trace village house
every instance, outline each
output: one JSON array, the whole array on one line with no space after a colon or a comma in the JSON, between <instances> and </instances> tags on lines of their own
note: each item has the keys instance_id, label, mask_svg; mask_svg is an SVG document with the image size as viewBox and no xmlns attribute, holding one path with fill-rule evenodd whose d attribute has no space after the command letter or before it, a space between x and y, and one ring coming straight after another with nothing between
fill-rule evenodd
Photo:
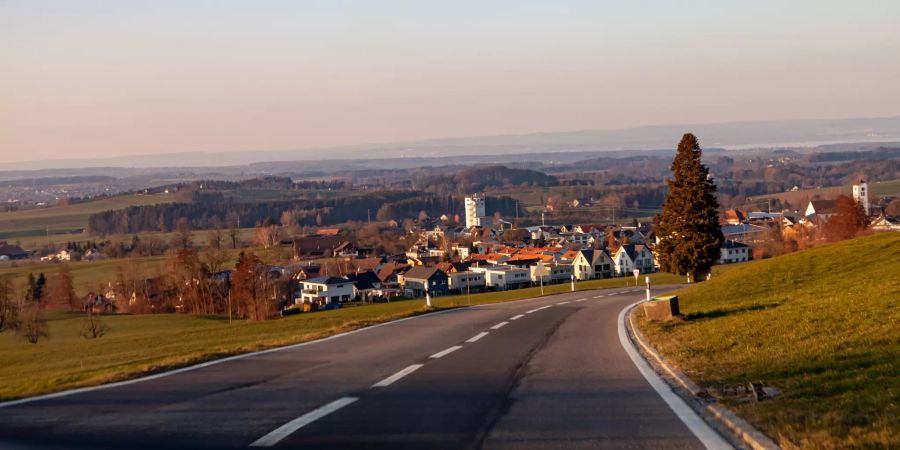
<instances>
[{"instance_id":1,"label":"village house","mask_svg":"<svg viewBox=\"0 0 900 450\"><path fill-rule=\"evenodd\" d=\"M480 292L485 290L486 286L485 274L481 272L471 271L462 271L458 272L449 273L449 287L450 291L455 293Z\"/></svg>"},{"instance_id":2,"label":"village house","mask_svg":"<svg viewBox=\"0 0 900 450\"><path fill-rule=\"evenodd\" d=\"M811 200L804 214L808 217L816 217L822 220L827 221L831 216L835 214L837 207L837 200Z\"/></svg>"},{"instance_id":3,"label":"village house","mask_svg":"<svg viewBox=\"0 0 900 450\"><path fill-rule=\"evenodd\" d=\"M410 269L405 273L399 277L401 286L414 297L420 297L425 295L426 290L433 296L440 296L449 294L449 278L447 274L440 270L434 267L424 267L418 266Z\"/></svg>"},{"instance_id":4,"label":"village house","mask_svg":"<svg viewBox=\"0 0 900 450\"><path fill-rule=\"evenodd\" d=\"M655 257L646 245L638 244L626 244L618 247L612 258L615 268L615 272L621 276L631 275L634 270L638 270L642 273L651 273L655 271L656 266Z\"/></svg>"},{"instance_id":5,"label":"village house","mask_svg":"<svg viewBox=\"0 0 900 450\"><path fill-rule=\"evenodd\" d=\"M717 260L717 264L725 264L743 262L749 261L751 255L749 246L739 242L726 240L721 247L719 260Z\"/></svg>"},{"instance_id":6,"label":"village house","mask_svg":"<svg viewBox=\"0 0 900 450\"><path fill-rule=\"evenodd\" d=\"M301 289L295 294L294 303L316 303L321 305L334 303L347 302L356 297L355 288L354 284L349 279L342 277L324 276L304 280L300 283Z\"/></svg>"},{"instance_id":7,"label":"village house","mask_svg":"<svg viewBox=\"0 0 900 450\"><path fill-rule=\"evenodd\" d=\"M364 301L372 301L382 296L382 283L377 274L371 271L366 271L364 272L352 273L347 275L346 278L354 284L356 294L355 298Z\"/></svg>"},{"instance_id":8,"label":"village house","mask_svg":"<svg viewBox=\"0 0 900 450\"><path fill-rule=\"evenodd\" d=\"M547 264L542 261L534 265L529 267L530 271L530 280L535 283L552 284L561 283L571 281L574 272L574 268L573 264L551 263Z\"/></svg>"},{"instance_id":9,"label":"village house","mask_svg":"<svg viewBox=\"0 0 900 450\"><path fill-rule=\"evenodd\" d=\"M871 221L870 226L871 229L877 231L900 231L900 218L893 217L887 216L883 213L882 213Z\"/></svg>"},{"instance_id":10,"label":"village house","mask_svg":"<svg viewBox=\"0 0 900 450\"><path fill-rule=\"evenodd\" d=\"M484 274L486 286L494 290L507 290L531 286L531 277L528 269L502 265L504 266L497 266L475 267L470 270Z\"/></svg>"},{"instance_id":11,"label":"village house","mask_svg":"<svg viewBox=\"0 0 900 450\"><path fill-rule=\"evenodd\" d=\"M21 248L21 246L8 244L7 241L0 241L0 260L15 260L26 259L29 255L29 253Z\"/></svg>"},{"instance_id":12,"label":"village house","mask_svg":"<svg viewBox=\"0 0 900 450\"><path fill-rule=\"evenodd\" d=\"M293 242L295 258L299 259L344 256L357 256L355 235L331 235L327 236L315 235L295 238Z\"/></svg>"},{"instance_id":13,"label":"village house","mask_svg":"<svg viewBox=\"0 0 900 450\"><path fill-rule=\"evenodd\" d=\"M614 264L608 253L604 250L596 249L582 250L577 252L577 256L571 261L574 268L574 275L578 281L599 278L611 278Z\"/></svg>"}]
</instances>

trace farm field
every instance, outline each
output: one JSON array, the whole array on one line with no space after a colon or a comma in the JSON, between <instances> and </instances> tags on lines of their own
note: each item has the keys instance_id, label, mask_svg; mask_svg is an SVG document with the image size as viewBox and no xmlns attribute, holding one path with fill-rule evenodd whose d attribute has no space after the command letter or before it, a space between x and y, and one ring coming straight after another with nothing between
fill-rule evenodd
<instances>
[{"instance_id":1,"label":"farm field","mask_svg":"<svg viewBox=\"0 0 900 450\"><path fill-rule=\"evenodd\" d=\"M134 205L148 205L174 202L174 194L163 194L150 195L138 194L129 194L65 206L58 206L0 213L0 239L13 241L27 238L44 237L44 243L48 234L67 233L79 232L87 227L88 217L92 214L108 210L122 209Z\"/></svg>"}]
</instances>

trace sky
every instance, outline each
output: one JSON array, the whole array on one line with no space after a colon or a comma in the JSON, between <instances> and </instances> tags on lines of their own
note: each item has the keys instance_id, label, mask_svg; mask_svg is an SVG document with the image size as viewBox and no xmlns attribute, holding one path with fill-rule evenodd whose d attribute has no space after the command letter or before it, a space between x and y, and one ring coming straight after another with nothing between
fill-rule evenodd
<instances>
[{"instance_id":1,"label":"sky","mask_svg":"<svg viewBox=\"0 0 900 450\"><path fill-rule=\"evenodd\" d=\"M893 116L900 112L900 1L569 1L338 1L231 1L227 0L79 1L0 0L0 163L43 159L86 158L194 151L281 150L452 137L751 120Z\"/></svg>"}]
</instances>

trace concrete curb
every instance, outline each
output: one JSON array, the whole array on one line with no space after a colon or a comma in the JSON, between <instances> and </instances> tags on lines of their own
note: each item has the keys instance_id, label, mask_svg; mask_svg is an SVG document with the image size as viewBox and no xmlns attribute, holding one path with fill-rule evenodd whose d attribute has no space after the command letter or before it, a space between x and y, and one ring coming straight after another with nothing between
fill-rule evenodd
<instances>
[{"instance_id":1,"label":"concrete curb","mask_svg":"<svg viewBox=\"0 0 900 450\"><path fill-rule=\"evenodd\" d=\"M710 402L714 401L705 390L695 383L680 370L667 363L658 353L635 325L633 318L635 310L642 302L632 306L631 311L627 312L628 322L627 329L633 341L638 343L643 353L647 354L656 361L656 365L661 368L678 384L694 397L705 401L695 403L695 407L704 409L710 416L718 421L752 449L757 450L780 450L779 446L764 434L730 410L720 405Z\"/></svg>"}]
</instances>

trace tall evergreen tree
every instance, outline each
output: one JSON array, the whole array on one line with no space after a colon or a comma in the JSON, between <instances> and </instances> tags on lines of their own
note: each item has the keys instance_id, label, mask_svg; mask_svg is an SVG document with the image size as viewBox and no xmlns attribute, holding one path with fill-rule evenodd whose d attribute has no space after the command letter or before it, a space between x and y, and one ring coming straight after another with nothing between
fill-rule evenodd
<instances>
[{"instance_id":1,"label":"tall evergreen tree","mask_svg":"<svg viewBox=\"0 0 900 450\"><path fill-rule=\"evenodd\" d=\"M656 217L657 235L660 240L657 249L659 263L662 270L683 275L689 275L693 280L697 280L707 273L720 254L720 248L724 240L719 224L718 205L715 195L716 188L710 177L707 167L701 163L701 149L697 138L689 133L683 136L672 165L673 178L666 181L669 188L664 202L662 214Z\"/></svg>"}]
</instances>

